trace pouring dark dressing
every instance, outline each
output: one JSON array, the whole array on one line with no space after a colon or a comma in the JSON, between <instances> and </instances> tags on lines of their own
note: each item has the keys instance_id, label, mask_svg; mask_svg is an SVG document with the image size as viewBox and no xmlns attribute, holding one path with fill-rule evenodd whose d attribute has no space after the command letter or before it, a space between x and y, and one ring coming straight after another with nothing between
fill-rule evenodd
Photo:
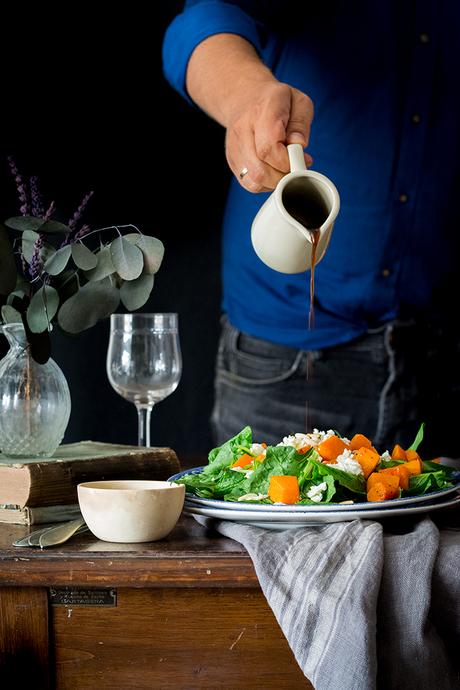
<instances>
[{"instance_id":1,"label":"pouring dark dressing","mask_svg":"<svg viewBox=\"0 0 460 690\"><path fill-rule=\"evenodd\" d=\"M328 209L324 199L318 191L317 187L313 186L307 176L294 179L284 190L282 198L285 209L291 216L311 233L311 259L308 322L308 329L312 330L315 325L314 299L315 291L315 270L317 259L317 253L320 236L320 228L328 217ZM308 351L306 361L306 381L310 380L313 374L313 360L311 351ZM308 397L306 403L306 430L310 428L310 407ZM306 266L309 262L309 252L308 250Z\"/></svg>"}]
</instances>

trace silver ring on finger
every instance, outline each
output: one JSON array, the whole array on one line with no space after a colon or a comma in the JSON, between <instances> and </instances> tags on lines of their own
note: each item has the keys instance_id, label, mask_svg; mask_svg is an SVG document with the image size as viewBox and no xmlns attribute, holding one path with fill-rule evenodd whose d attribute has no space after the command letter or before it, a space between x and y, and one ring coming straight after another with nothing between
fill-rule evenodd
<instances>
[{"instance_id":1,"label":"silver ring on finger","mask_svg":"<svg viewBox=\"0 0 460 690\"><path fill-rule=\"evenodd\" d=\"M242 180L248 173L248 169L249 168L245 167L239 172L239 178Z\"/></svg>"}]
</instances>

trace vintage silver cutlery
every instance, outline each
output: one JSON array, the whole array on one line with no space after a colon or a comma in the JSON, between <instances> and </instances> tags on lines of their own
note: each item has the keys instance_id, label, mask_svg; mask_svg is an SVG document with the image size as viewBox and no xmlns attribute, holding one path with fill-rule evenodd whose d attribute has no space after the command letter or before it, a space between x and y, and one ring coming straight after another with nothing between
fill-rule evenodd
<instances>
[{"instance_id":1,"label":"vintage silver cutlery","mask_svg":"<svg viewBox=\"0 0 460 690\"><path fill-rule=\"evenodd\" d=\"M49 546L57 545L66 542L72 535L88 530L83 517L75 520L62 523L37 530L22 538L13 542L13 546L23 547L32 546L38 546L42 548Z\"/></svg>"}]
</instances>

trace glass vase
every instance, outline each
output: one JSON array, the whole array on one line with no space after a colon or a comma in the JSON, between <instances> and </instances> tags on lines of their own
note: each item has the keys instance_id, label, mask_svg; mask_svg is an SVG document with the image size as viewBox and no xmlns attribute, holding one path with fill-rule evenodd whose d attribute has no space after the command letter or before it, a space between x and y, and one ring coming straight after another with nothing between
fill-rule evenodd
<instances>
[{"instance_id":1,"label":"glass vase","mask_svg":"<svg viewBox=\"0 0 460 690\"><path fill-rule=\"evenodd\" d=\"M62 440L68 423L71 407L70 393L64 374L55 362L50 358L46 364L39 364L31 357L23 325L16 323L0 327L9 342L10 348L7 354L0 362L0 450L6 457L31 458L46 458L53 454Z\"/></svg>"}]
</instances>

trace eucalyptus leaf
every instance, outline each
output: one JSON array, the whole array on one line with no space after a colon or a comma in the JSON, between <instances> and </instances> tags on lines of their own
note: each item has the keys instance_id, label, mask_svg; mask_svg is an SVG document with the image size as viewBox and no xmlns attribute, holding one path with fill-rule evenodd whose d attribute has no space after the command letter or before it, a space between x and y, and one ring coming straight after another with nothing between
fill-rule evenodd
<instances>
[{"instance_id":1,"label":"eucalyptus leaf","mask_svg":"<svg viewBox=\"0 0 460 690\"><path fill-rule=\"evenodd\" d=\"M58 291L61 303L63 303L77 292L79 288L79 283L77 275L77 270L73 269L65 270L54 278L53 284Z\"/></svg>"},{"instance_id":2,"label":"eucalyptus leaf","mask_svg":"<svg viewBox=\"0 0 460 690\"><path fill-rule=\"evenodd\" d=\"M30 346L30 352L33 359L40 364L44 364L49 360L51 353L51 342L49 330L46 330L40 333L33 333L30 328L24 314L23 319L22 318L27 340Z\"/></svg>"},{"instance_id":3,"label":"eucalyptus leaf","mask_svg":"<svg viewBox=\"0 0 460 690\"><path fill-rule=\"evenodd\" d=\"M120 297L125 307L130 311L138 309L146 303L152 290L154 282L154 275L142 274L138 278L132 281L125 281L122 285L120 291Z\"/></svg>"},{"instance_id":4,"label":"eucalyptus leaf","mask_svg":"<svg viewBox=\"0 0 460 690\"><path fill-rule=\"evenodd\" d=\"M10 292L7 299L7 303L8 305L12 305L15 298L18 298L22 300L26 295L26 293L22 290L15 290L11 292Z\"/></svg>"},{"instance_id":5,"label":"eucalyptus leaf","mask_svg":"<svg viewBox=\"0 0 460 690\"><path fill-rule=\"evenodd\" d=\"M7 301L7 304L11 306L22 315L25 314L26 311L30 302L28 294L20 290L16 290L9 294Z\"/></svg>"},{"instance_id":6,"label":"eucalyptus leaf","mask_svg":"<svg viewBox=\"0 0 460 690\"><path fill-rule=\"evenodd\" d=\"M17 271L12 246L6 229L0 224L0 294L6 295L15 287L17 275Z\"/></svg>"},{"instance_id":7,"label":"eucalyptus leaf","mask_svg":"<svg viewBox=\"0 0 460 690\"><path fill-rule=\"evenodd\" d=\"M49 328L51 322L57 311L59 304L59 296L57 291L52 287L48 285L44 285L36 292L32 298L29 306L27 310L27 323L32 333L41 333Z\"/></svg>"},{"instance_id":8,"label":"eucalyptus leaf","mask_svg":"<svg viewBox=\"0 0 460 690\"><path fill-rule=\"evenodd\" d=\"M20 290L24 292L24 293L28 293L29 291L29 283L24 276L23 276L19 273L18 272L15 286L15 290Z\"/></svg>"},{"instance_id":9,"label":"eucalyptus leaf","mask_svg":"<svg viewBox=\"0 0 460 690\"><path fill-rule=\"evenodd\" d=\"M95 268L85 272L85 277L90 281L99 281L114 273L116 269L113 264L110 250L110 246L105 246L96 254L97 264Z\"/></svg>"},{"instance_id":10,"label":"eucalyptus leaf","mask_svg":"<svg viewBox=\"0 0 460 690\"><path fill-rule=\"evenodd\" d=\"M72 333L77 333L93 326L101 319L111 314L117 309L120 299L119 290L109 283L111 281L103 280L105 281L89 282L70 298L66 300L59 310L58 315L58 322L63 330Z\"/></svg>"},{"instance_id":11,"label":"eucalyptus leaf","mask_svg":"<svg viewBox=\"0 0 460 690\"><path fill-rule=\"evenodd\" d=\"M28 231L37 231L43 224L43 219L32 216L15 216L17 217L12 217L5 221L5 225L11 229L21 232Z\"/></svg>"},{"instance_id":12,"label":"eucalyptus leaf","mask_svg":"<svg viewBox=\"0 0 460 690\"><path fill-rule=\"evenodd\" d=\"M67 234L70 232L70 228L66 225L60 222L53 220L49 220L43 223L39 228L40 233L52 234L56 234L60 233L63 234Z\"/></svg>"},{"instance_id":13,"label":"eucalyptus leaf","mask_svg":"<svg viewBox=\"0 0 460 690\"><path fill-rule=\"evenodd\" d=\"M21 250L24 257L27 262L30 263L33 253L34 249L34 245L39 236L37 232L30 230L25 230L22 235Z\"/></svg>"},{"instance_id":14,"label":"eucalyptus leaf","mask_svg":"<svg viewBox=\"0 0 460 690\"><path fill-rule=\"evenodd\" d=\"M22 322L21 314L15 309L10 305L4 305L1 309L1 313L2 319L4 323L13 323Z\"/></svg>"},{"instance_id":15,"label":"eucalyptus leaf","mask_svg":"<svg viewBox=\"0 0 460 690\"><path fill-rule=\"evenodd\" d=\"M110 243L110 251L114 267L122 279L126 280L134 280L140 276L144 267L144 258L140 249L135 245L120 236Z\"/></svg>"},{"instance_id":16,"label":"eucalyptus leaf","mask_svg":"<svg viewBox=\"0 0 460 690\"><path fill-rule=\"evenodd\" d=\"M40 235L34 231L24 230L22 237L22 253L26 261L30 264L35 250L35 243ZM56 252L56 249L51 244L44 242L40 252L40 259L44 265Z\"/></svg>"},{"instance_id":17,"label":"eucalyptus leaf","mask_svg":"<svg viewBox=\"0 0 460 690\"><path fill-rule=\"evenodd\" d=\"M49 274L55 276L62 272L65 268L67 264L71 254L71 245L66 245L60 248L45 262L44 266L44 270Z\"/></svg>"},{"instance_id":18,"label":"eucalyptus leaf","mask_svg":"<svg viewBox=\"0 0 460 690\"><path fill-rule=\"evenodd\" d=\"M90 249L80 242L77 242L71 245L72 258L77 267L83 270L89 270L94 269L97 265L98 261L97 257Z\"/></svg>"},{"instance_id":19,"label":"eucalyptus leaf","mask_svg":"<svg viewBox=\"0 0 460 690\"><path fill-rule=\"evenodd\" d=\"M138 233L131 233L124 235L124 239L132 243L141 249L144 257L144 272L151 274L155 274L159 270L164 254L164 246L162 242L156 238L151 236Z\"/></svg>"}]
</instances>

